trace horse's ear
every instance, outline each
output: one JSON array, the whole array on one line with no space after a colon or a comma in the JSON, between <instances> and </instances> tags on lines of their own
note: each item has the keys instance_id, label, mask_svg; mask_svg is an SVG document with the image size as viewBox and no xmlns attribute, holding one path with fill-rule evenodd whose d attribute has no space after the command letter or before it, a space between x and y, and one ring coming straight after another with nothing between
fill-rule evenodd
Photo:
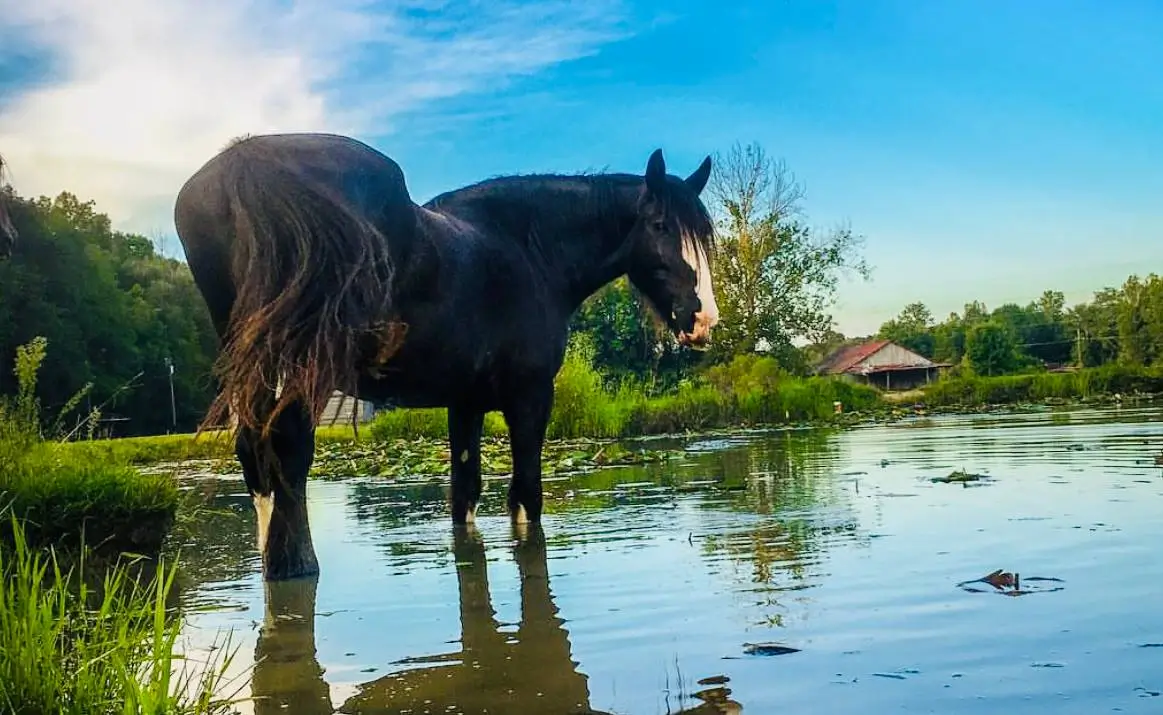
<instances>
[{"instance_id":1,"label":"horse's ear","mask_svg":"<svg viewBox=\"0 0 1163 715\"><path fill-rule=\"evenodd\" d=\"M650 156L648 162L645 175L645 181L647 186L650 191L656 194L661 194L664 190L665 186L666 168L661 148L654 151Z\"/></svg>"},{"instance_id":2,"label":"horse's ear","mask_svg":"<svg viewBox=\"0 0 1163 715\"><path fill-rule=\"evenodd\" d=\"M711 156L707 156L697 169L689 176L685 180L688 186L694 191L696 195L701 194L707 183L709 178L712 166Z\"/></svg>"}]
</instances>

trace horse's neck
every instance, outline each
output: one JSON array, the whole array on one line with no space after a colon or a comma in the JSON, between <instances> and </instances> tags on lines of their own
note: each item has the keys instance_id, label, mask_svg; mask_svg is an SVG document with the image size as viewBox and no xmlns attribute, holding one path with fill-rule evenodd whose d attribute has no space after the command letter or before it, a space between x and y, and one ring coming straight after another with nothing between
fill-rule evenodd
<instances>
[{"instance_id":1,"label":"horse's neck","mask_svg":"<svg viewBox=\"0 0 1163 715\"><path fill-rule=\"evenodd\" d=\"M494 228L488 232L505 234L504 239L521 243L537 263L544 266L547 278L558 290L564 308L571 312L596 291L625 272L627 268L627 239L635 221L640 178L607 175L581 178L574 177L539 179L532 190L515 181L510 185L500 182L442 202L432 208L456 219L464 219L482 229L484 221Z\"/></svg>"}]
</instances>

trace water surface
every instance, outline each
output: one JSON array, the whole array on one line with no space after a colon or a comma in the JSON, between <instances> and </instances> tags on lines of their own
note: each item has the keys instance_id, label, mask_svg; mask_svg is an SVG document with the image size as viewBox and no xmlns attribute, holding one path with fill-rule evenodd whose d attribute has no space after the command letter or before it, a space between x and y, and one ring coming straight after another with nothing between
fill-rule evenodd
<instances>
[{"instance_id":1,"label":"water surface","mask_svg":"<svg viewBox=\"0 0 1163 715\"><path fill-rule=\"evenodd\" d=\"M671 442L687 450L679 461L547 481L547 513L541 530L515 534L502 512L504 480L489 480L477 530L453 530L445 507L447 478L314 480L310 488L312 526L322 574L318 580L265 585L260 578L251 508L240 478L215 478L215 504L232 512L206 521L182 551L192 578L183 599L196 610L185 635L195 643L209 643L222 629L235 628L239 671L255 663L244 712L265 713L777 713L1163 713L1163 587L1158 547L1163 541L1163 473L1152 458L1163 446L1163 413L1115 409L925 419L834 433L803 431L745 434ZM1019 573L1020 591L966 583L998 569ZM988 477L967 485L929 481L959 469Z\"/></svg>"}]
</instances>

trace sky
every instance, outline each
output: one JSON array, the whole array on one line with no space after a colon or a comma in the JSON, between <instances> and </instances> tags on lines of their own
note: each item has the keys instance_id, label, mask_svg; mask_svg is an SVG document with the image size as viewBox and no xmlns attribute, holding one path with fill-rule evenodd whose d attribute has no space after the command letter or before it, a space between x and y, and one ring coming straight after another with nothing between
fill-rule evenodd
<instances>
[{"instance_id":1,"label":"sky","mask_svg":"<svg viewBox=\"0 0 1163 715\"><path fill-rule=\"evenodd\" d=\"M686 175L706 156L752 141L785 162L805 188L804 216L821 231L844 225L861 235L873 278L842 280L835 312L838 330L850 335L867 335L911 301L923 301L939 319L970 301L1026 303L1052 287L1074 302L1163 266L1163 83L1163 5L1154 0L1084 1L757 0L750 2L602 0L408 0L384 3L373 0L0 0L0 144L17 191L26 196L72 191L110 216L117 228L154 237L164 252L182 258L172 225L173 197L185 179L236 135L284 131L326 131L357 136L400 162L415 201L495 175L541 171L643 171L650 152L663 147L671 173Z\"/></svg>"}]
</instances>

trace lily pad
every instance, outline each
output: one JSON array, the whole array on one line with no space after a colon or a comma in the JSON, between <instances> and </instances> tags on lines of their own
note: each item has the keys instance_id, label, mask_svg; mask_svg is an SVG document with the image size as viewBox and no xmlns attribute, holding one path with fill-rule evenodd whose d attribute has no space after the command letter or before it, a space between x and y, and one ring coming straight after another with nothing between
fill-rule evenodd
<instances>
[{"instance_id":1,"label":"lily pad","mask_svg":"<svg viewBox=\"0 0 1163 715\"><path fill-rule=\"evenodd\" d=\"M317 449L312 468L312 477L328 479L365 476L391 478L444 476L449 474L451 454L446 440L417 438L370 442L328 444ZM629 448L614 441L569 440L565 441L547 441L543 447L542 469L545 476L586 472L613 465L632 465L662 462L682 456L682 450L652 450L644 448ZM481 470L483 476L503 476L512 473L512 459L508 439L495 437L481 440ZM237 462L232 457L216 461L211 470L218 473L232 473L238 470Z\"/></svg>"}]
</instances>

